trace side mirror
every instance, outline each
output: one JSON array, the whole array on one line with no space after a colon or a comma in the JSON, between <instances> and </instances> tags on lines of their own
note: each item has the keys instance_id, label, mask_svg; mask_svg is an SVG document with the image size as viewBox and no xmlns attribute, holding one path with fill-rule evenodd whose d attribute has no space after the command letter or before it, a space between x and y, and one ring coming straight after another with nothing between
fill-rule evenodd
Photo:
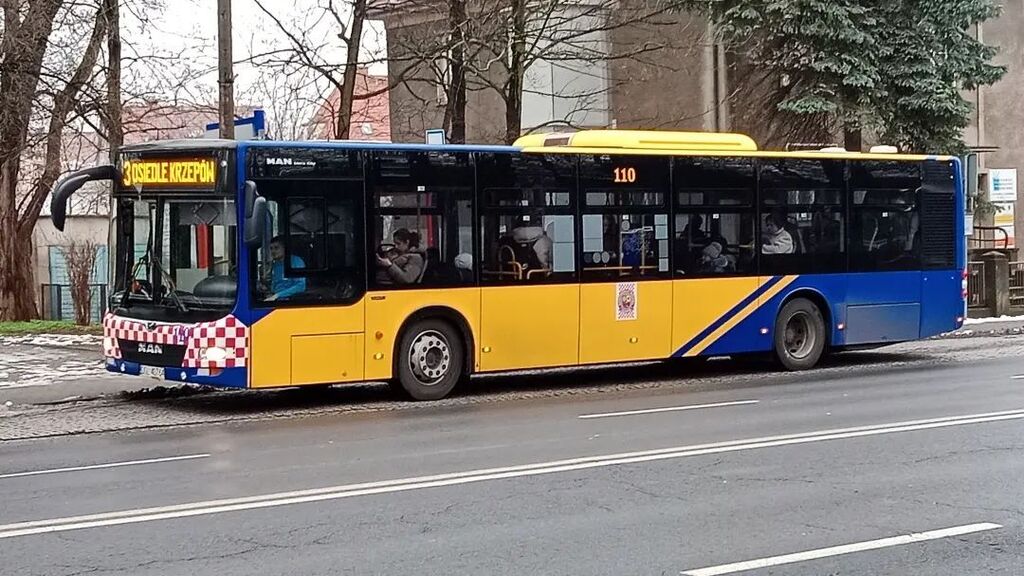
<instances>
[{"instance_id":1,"label":"side mirror","mask_svg":"<svg viewBox=\"0 0 1024 576\"><path fill-rule=\"evenodd\" d=\"M70 197L87 182L97 180L109 180L113 181L118 179L118 172L114 166L108 165L104 165L76 171L70 174L56 185L51 195L51 221L59 231L64 231L67 213L67 203Z\"/></svg>"},{"instance_id":2,"label":"side mirror","mask_svg":"<svg viewBox=\"0 0 1024 576\"><path fill-rule=\"evenodd\" d=\"M245 207L244 230L244 243L250 247L257 247L261 245L264 238L265 224L267 216L267 208L266 199L258 195L255 182L250 181L245 181Z\"/></svg>"}]
</instances>

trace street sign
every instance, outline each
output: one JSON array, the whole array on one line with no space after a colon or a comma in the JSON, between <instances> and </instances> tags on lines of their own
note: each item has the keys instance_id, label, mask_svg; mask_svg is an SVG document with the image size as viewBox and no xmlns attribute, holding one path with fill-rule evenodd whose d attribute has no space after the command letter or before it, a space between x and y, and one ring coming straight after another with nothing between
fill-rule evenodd
<instances>
[{"instance_id":1,"label":"street sign","mask_svg":"<svg viewBox=\"0 0 1024 576\"><path fill-rule=\"evenodd\" d=\"M426 131L425 140L427 145L442 145L446 144L446 135L444 129L428 129Z\"/></svg>"},{"instance_id":2,"label":"street sign","mask_svg":"<svg viewBox=\"0 0 1024 576\"><path fill-rule=\"evenodd\" d=\"M252 117L235 119L235 140L253 140L264 139L266 135L265 116L265 111L257 109L253 113ZM210 138L215 139L220 137L219 130L219 123L206 124L204 138Z\"/></svg>"},{"instance_id":3,"label":"street sign","mask_svg":"<svg viewBox=\"0 0 1024 576\"><path fill-rule=\"evenodd\" d=\"M989 169L989 202L999 203L1014 202L1017 200L1017 169L993 169Z\"/></svg>"}]
</instances>

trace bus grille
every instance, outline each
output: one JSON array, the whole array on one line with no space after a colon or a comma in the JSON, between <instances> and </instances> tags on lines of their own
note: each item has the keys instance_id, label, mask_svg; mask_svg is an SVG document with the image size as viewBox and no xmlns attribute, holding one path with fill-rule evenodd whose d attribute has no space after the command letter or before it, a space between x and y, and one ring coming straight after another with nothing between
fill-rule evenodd
<instances>
[{"instance_id":1,"label":"bus grille","mask_svg":"<svg viewBox=\"0 0 1024 576\"><path fill-rule=\"evenodd\" d=\"M119 340L118 343L123 360L130 362L153 366L174 367L182 367L187 347L183 345L155 344L128 340Z\"/></svg>"}]
</instances>

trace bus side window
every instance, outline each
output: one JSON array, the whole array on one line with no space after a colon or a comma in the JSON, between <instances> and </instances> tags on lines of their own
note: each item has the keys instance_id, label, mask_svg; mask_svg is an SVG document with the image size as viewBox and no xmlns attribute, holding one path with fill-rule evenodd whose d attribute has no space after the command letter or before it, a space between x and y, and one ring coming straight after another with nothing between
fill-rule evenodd
<instances>
[{"instance_id":1,"label":"bus side window","mask_svg":"<svg viewBox=\"0 0 1024 576\"><path fill-rule=\"evenodd\" d=\"M361 226L362 200L357 191L362 184L339 181L301 182L282 180L258 181L260 191L268 200L267 241L257 251L254 271L254 291L257 300L270 305L303 304L345 304L356 300L362 293L363 277L361 257L362 235Z\"/></svg>"},{"instance_id":2,"label":"bus side window","mask_svg":"<svg viewBox=\"0 0 1024 576\"><path fill-rule=\"evenodd\" d=\"M913 270L920 267L918 248L920 236L919 197L922 183L920 163L901 161L865 161L851 163L850 269L855 272Z\"/></svg>"},{"instance_id":3,"label":"bus side window","mask_svg":"<svg viewBox=\"0 0 1024 576\"><path fill-rule=\"evenodd\" d=\"M370 261L374 268L371 284L377 289L390 289L406 287L451 287L475 283L473 240L473 191L474 173L470 155L462 152L379 151L373 155L370 173L372 239Z\"/></svg>"},{"instance_id":4,"label":"bus side window","mask_svg":"<svg viewBox=\"0 0 1024 576\"><path fill-rule=\"evenodd\" d=\"M677 277L689 278L733 274L754 274L756 269L756 252L759 248L755 236L755 177L753 160L746 158L712 157L679 157L674 160L673 193L676 214L674 225L673 249L674 269Z\"/></svg>"},{"instance_id":5,"label":"bus side window","mask_svg":"<svg viewBox=\"0 0 1024 576\"><path fill-rule=\"evenodd\" d=\"M760 263L762 274L801 274L842 272L846 270L844 209L846 189L846 162L841 160L787 159L763 159L759 161L760 177Z\"/></svg>"},{"instance_id":6,"label":"bus side window","mask_svg":"<svg viewBox=\"0 0 1024 576\"><path fill-rule=\"evenodd\" d=\"M477 162L477 180L480 187L483 251L481 273L483 283L537 283L574 281L576 277L576 222L574 201L576 182L576 159L571 156L494 154L479 154Z\"/></svg>"}]
</instances>

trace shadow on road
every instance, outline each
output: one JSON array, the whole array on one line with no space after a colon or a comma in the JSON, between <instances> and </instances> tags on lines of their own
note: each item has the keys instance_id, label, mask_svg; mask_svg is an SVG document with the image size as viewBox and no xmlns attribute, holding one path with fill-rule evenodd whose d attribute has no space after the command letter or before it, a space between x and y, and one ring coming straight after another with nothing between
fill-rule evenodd
<instances>
[{"instance_id":1,"label":"shadow on road","mask_svg":"<svg viewBox=\"0 0 1024 576\"><path fill-rule=\"evenodd\" d=\"M467 404L483 401L543 396L568 396L608 390L687 388L696 391L712 389L743 389L819 380L825 375L831 380L847 376L862 375L863 371L850 369L888 366L897 363L905 369L920 369L920 364L931 359L928 355L878 352L850 352L827 357L818 369L800 373L782 372L770 361L757 357L743 357L735 359L682 360L601 367L501 374L474 377L467 386L450 398L432 403L417 403L407 400L384 383L372 383L270 390L220 391L190 387L161 387L122 394L122 398L128 402L159 406L165 409L229 417L326 410L333 408L374 410L418 406L426 407Z\"/></svg>"}]
</instances>

